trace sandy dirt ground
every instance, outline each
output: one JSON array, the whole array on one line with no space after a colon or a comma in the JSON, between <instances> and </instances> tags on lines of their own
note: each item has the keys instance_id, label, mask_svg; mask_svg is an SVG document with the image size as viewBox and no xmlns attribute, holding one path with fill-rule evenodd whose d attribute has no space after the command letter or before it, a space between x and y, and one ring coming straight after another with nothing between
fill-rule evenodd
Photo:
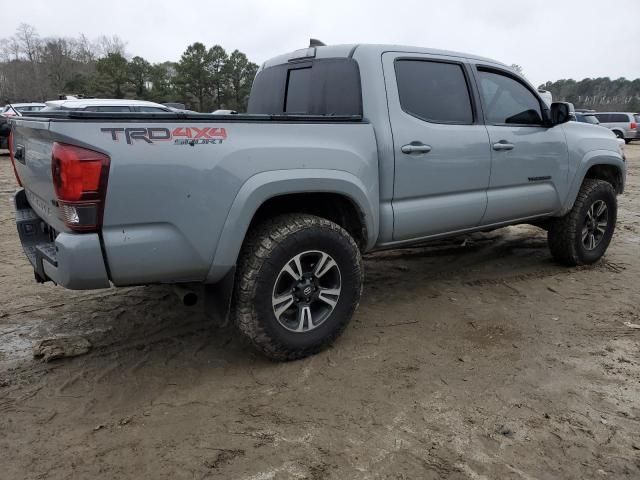
<instances>
[{"instance_id":1,"label":"sandy dirt ground","mask_svg":"<svg viewBox=\"0 0 640 480\"><path fill-rule=\"evenodd\" d=\"M306 360L283 364L270 362L251 351L233 328L215 326L200 307L184 307L166 286L75 292L36 283L16 236L10 196L15 187L8 156L0 159L0 479L302 479L533 479L640 478L640 330L632 326L640 324L640 144L627 146L629 170L627 192L620 200L618 229L605 259L592 267L567 269L551 262L545 232L534 227L512 227L418 248L366 257L366 283L362 303L350 327L331 349ZM47 362L33 359L32 346L41 339L81 335L94 346L87 355Z\"/></svg>"}]
</instances>

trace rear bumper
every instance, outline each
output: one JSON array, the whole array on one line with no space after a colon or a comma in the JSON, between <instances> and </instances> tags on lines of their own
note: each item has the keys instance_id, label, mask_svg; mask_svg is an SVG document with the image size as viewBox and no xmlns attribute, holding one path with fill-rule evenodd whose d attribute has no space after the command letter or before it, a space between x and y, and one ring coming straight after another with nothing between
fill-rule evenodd
<instances>
[{"instance_id":1,"label":"rear bumper","mask_svg":"<svg viewBox=\"0 0 640 480\"><path fill-rule=\"evenodd\" d=\"M95 233L75 234L54 232L36 213L30 206L25 195L25 191L21 188L14 197L14 202L16 214L16 222L20 240L26 255L33 267L37 279L42 282L50 280L66 288L78 290L104 288L111 286L109 280L102 252L99 235Z\"/></svg>"},{"instance_id":2,"label":"rear bumper","mask_svg":"<svg viewBox=\"0 0 640 480\"><path fill-rule=\"evenodd\" d=\"M640 130L636 129L636 130L625 129L624 134L625 139L635 139L640 138Z\"/></svg>"}]
</instances>

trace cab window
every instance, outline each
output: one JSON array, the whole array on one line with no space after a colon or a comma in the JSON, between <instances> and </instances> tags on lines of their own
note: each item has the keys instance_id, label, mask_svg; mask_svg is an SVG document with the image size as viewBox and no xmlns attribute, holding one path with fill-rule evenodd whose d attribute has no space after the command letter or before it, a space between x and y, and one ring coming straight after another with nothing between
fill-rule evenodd
<instances>
[{"instance_id":1,"label":"cab window","mask_svg":"<svg viewBox=\"0 0 640 480\"><path fill-rule=\"evenodd\" d=\"M480 91L483 102L484 113L486 122L495 125L541 125L543 121L541 106L538 98L522 83L506 75L494 71L479 69Z\"/></svg>"},{"instance_id":2,"label":"cab window","mask_svg":"<svg viewBox=\"0 0 640 480\"><path fill-rule=\"evenodd\" d=\"M473 124L473 111L465 74L461 65L454 63L408 59L400 59L395 62L397 85L401 107L407 113L423 120L434 123L463 124Z\"/></svg>"}]
</instances>

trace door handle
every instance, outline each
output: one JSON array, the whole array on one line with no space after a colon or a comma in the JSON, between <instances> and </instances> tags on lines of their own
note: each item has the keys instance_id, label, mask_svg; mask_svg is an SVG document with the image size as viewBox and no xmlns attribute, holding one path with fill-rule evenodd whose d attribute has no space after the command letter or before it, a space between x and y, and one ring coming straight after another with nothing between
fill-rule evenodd
<instances>
[{"instance_id":1,"label":"door handle","mask_svg":"<svg viewBox=\"0 0 640 480\"><path fill-rule=\"evenodd\" d=\"M493 149L497 151L503 151L510 150L514 149L514 144L508 143L506 141L502 140L498 142L493 144Z\"/></svg>"},{"instance_id":2,"label":"door handle","mask_svg":"<svg viewBox=\"0 0 640 480\"><path fill-rule=\"evenodd\" d=\"M418 142L413 142L402 146L401 149L402 153L409 154L418 153L429 153L431 150L431 146Z\"/></svg>"}]
</instances>

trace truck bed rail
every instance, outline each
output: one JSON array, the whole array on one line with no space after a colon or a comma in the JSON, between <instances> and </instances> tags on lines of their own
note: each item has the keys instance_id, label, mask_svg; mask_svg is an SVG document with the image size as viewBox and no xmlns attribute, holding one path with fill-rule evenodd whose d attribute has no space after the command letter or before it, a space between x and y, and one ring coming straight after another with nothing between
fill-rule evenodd
<instances>
[{"instance_id":1,"label":"truck bed rail","mask_svg":"<svg viewBox=\"0 0 640 480\"><path fill-rule=\"evenodd\" d=\"M272 122L295 123L359 123L365 121L361 115L330 115L258 114L229 114L225 115L204 113L162 112L155 113L143 112L107 112L67 111L61 110L57 111L31 112L26 116L22 116L18 120L27 120L32 119L40 121L44 119L55 121L125 121L129 122L136 121L175 122L177 120L186 120L198 122L243 122Z\"/></svg>"}]
</instances>

